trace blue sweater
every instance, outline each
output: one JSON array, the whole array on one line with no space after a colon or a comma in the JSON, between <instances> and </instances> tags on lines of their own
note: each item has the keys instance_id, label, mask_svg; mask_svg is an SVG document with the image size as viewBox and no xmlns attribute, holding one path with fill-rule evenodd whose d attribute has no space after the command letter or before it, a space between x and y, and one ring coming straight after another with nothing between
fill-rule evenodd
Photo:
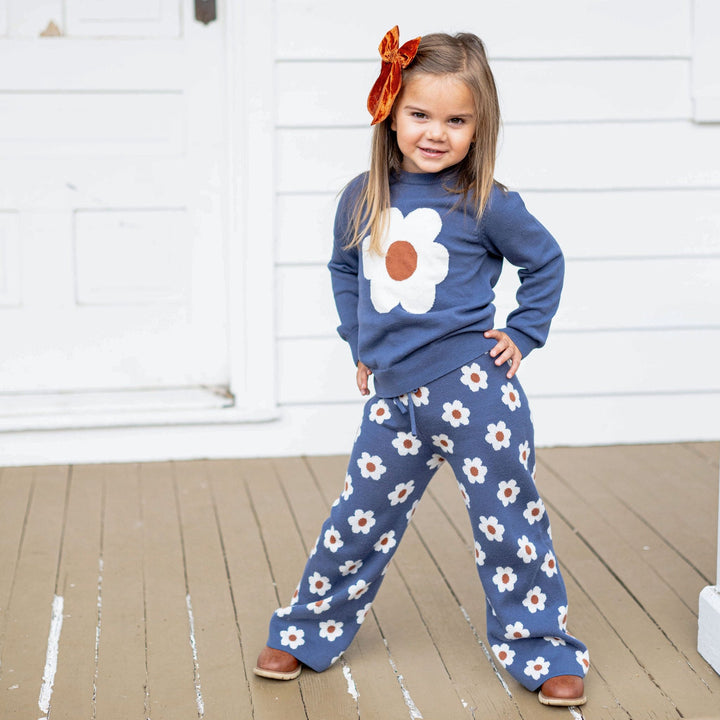
<instances>
[{"instance_id":1,"label":"blue sweater","mask_svg":"<svg viewBox=\"0 0 720 720\"><path fill-rule=\"evenodd\" d=\"M453 168L434 174L400 172L390 177L391 211L389 229L383 242L384 257L369 253L367 238L360 248L346 249L356 199L366 180L366 173L355 178L342 193L335 220L334 249L329 266L340 325L337 332L348 342L356 365L359 359L373 371L376 394L381 397L394 397L411 391L459 367L491 349L497 341L483 337L485 331L494 327L494 290L505 258L519 268L520 286L516 296L518 307L507 317L507 326L501 329L511 337L524 357L544 343L560 299L564 270L563 254L551 234L528 212L518 194L495 187L480 221L459 196L445 190Z\"/></svg>"}]
</instances>

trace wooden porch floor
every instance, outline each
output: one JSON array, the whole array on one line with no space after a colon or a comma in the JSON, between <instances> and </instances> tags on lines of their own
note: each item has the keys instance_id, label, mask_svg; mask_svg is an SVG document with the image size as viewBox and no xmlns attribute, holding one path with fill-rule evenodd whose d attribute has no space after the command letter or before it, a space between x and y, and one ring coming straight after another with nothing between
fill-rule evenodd
<instances>
[{"instance_id":1,"label":"wooden porch floor","mask_svg":"<svg viewBox=\"0 0 720 720\"><path fill-rule=\"evenodd\" d=\"M714 583L719 443L540 450L537 480L553 523L554 539L570 596L570 629L589 643L593 664L587 683L589 701L582 711L546 708L490 662L484 634L484 597L475 573L469 522L449 469L444 468L433 481L398 552L373 609L343 661L321 675L306 670L298 682L280 683L254 678L251 668L264 641L269 613L289 599L321 523L344 478L346 457L5 469L0 471L0 718L117 720L248 719L354 720L543 718L720 718L720 679L696 652L697 604L701 587Z\"/></svg>"}]
</instances>

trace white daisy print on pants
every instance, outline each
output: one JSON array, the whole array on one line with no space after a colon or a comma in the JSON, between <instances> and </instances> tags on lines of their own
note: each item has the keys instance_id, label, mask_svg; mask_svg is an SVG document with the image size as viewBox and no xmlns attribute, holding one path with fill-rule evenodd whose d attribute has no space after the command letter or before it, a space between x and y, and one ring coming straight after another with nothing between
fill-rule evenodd
<instances>
[{"instance_id":1,"label":"white daisy print on pants","mask_svg":"<svg viewBox=\"0 0 720 720\"><path fill-rule=\"evenodd\" d=\"M394 490L388 494L388 498L392 507L393 506L405 502L414 489L414 480L410 480L406 483L400 483L396 485Z\"/></svg>"},{"instance_id":2,"label":"white daisy print on pants","mask_svg":"<svg viewBox=\"0 0 720 720\"><path fill-rule=\"evenodd\" d=\"M500 663L504 668L512 664L516 652L510 649L507 643L503 643L501 644L492 645L492 650Z\"/></svg>"},{"instance_id":3,"label":"white daisy print on pants","mask_svg":"<svg viewBox=\"0 0 720 720\"><path fill-rule=\"evenodd\" d=\"M517 576L513 571L511 567L496 567L496 573L492 579L494 584L496 585L500 593L507 591L512 592L517 581Z\"/></svg>"},{"instance_id":4,"label":"white daisy print on pants","mask_svg":"<svg viewBox=\"0 0 720 720\"><path fill-rule=\"evenodd\" d=\"M333 620L328 620L319 624L320 630L320 637L324 638L331 642L342 635L343 631L342 630L344 623Z\"/></svg>"},{"instance_id":5,"label":"white daisy print on pants","mask_svg":"<svg viewBox=\"0 0 720 720\"><path fill-rule=\"evenodd\" d=\"M518 409L521 405L520 397L518 392L510 382L501 386L502 394L502 402L509 407L511 411Z\"/></svg>"},{"instance_id":6,"label":"white daisy print on pants","mask_svg":"<svg viewBox=\"0 0 720 720\"><path fill-rule=\"evenodd\" d=\"M322 575L318 572L316 572L308 578L309 589L310 593L318 595L322 597L332 588L328 577Z\"/></svg>"},{"instance_id":7,"label":"white daisy print on pants","mask_svg":"<svg viewBox=\"0 0 720 720\"><path fill-rule=\"evenodd\" d=\"M415 437L412 433L408 433L400 431L392 441L392 444L396 449L400 456L417 455L419 449L422 445L421 441Z\"/></svg>"},{"instance_id":8,"label":"white daisy print on pants","mask_svg":"<svg viewBox=\"0 0 720 720\"><path fill-rule=\"evenodd\" d=\"M391 417L390 409L386 401L382 399L380 399L371 406L369 418L372 421L382 425L383 422Z\"/></svg>"},{"instance_id":9,"label":"white daisy print on pants","mask_svg":"<svg viewBox=\"0 0 720 720\"><path fill-rule=\"evenodd\" d=\"M547 598L539 586L535 586L527 592L526 596L522 603L533 615L535 612L545 610L545 603Z\"/></svg>"},{"instance_id":10,"label":"white daisy print on pants","mask_svg":"<svg viewBox=\"0 0 720 720\"><path fill-rule=\"evenodd\" d=\"M480 521L478 527L490 541L502 542L505 528L498 520L495 516L486 517L481 515L479 519Z\"/></svg>"},{"instance_id":11,"label":"white daisy print on pants","mask_svg":"<svg viewBox=\"0 0 720 720\"><path fill-rule=\"evenodd\" d=\"M504 507L508 507L508 505L514 503L520 491L516 481L512 479L508 481L501 481L498 486L498 491L497 495Z\"/></svg>"},{"instance_id":12,"label":"white daisy print on pants","mask_svg":"<svg viewBox=\"0 0 720 720\"><path fill-rule=\"evenodd\" d=\"M287 646L294 650L305 643L304 638L304 631L293 625L286 630L280 631L281 643L283 646Z\"/></svg>"},{"instance_id":13,"label":"white daisy print on pants","mask_svg":"<svg viewBox=\"0 0 720 720\"><path fill-rule=\"evenodd\" d=\"M482 460L478 457L473 458L465 458L462 470L468 479L470 483L476 483L480 484L484 483L488 468L482 464Z\"/></svg>"},{"instance_id":14,"label":"white daisy print on pants","mask_svg":"<svg viewBox=\"0 0 720 720\"><path fill-rule=\"evenodd\" d=\"M575 654L577 662L582 666L583 674L586 674L589 669L590 664L589 655L589 651L583 651L577 650Z\"/></svg>"},{"instance_id":15,"label":"white daisy print on pants","mask_svg":"<svg viewBox=\"0 0 720 720\"><path fill-rule=\"evenodd\" d=\"M519 551L518 549L517 555L526 565L537 559L537 554L535 546L524 534L518 541Z\"/></svg>"},{"instance_id":16,"label":"white daisy print on pants","mask_svg":"<svg viewBox=\"0 0 720 720\"><path fill-rule=\"evenodd\" d=\"M325 531L323 545L329 550L334 553L344 545L339 532L334 528L336 527L332 526Z\"/></svg>"},{"instance_id":17,"label":"white daisy print on pants","mask_svg":"<svg viewBox=\"0 0 720 720\"><path fill-rule=\"evenodd\" d=\"M381 476L385 473L387 468L382 463L382 459L378 456L372 456L367 452L363 452L360 459L357 460L357 464L363 478L371 478L374 480L379 480Z\"/></svg>"},{"instance_id":18,"label":"white daisy print on pants","mask_svg":"<svg viewBox=\"0 0 720 720\"><path fill-rule=\"evenodd\" d=\"M382 535L378 541L374 545L375 551L387 554L397 543L395 539L395 530L390 530Z\"/></svg>"},{"instance_id":19,"label":"white daisy print on pants","mask_svg":"<svg viewBox=\"0 0 720 720\"><path fill-rule=\"evenodd\" d=\"M525 628L521 622L518 621L511 625L509 623L505 628L505 638L511 640L517 639L526 638L530 636L529 630Z\"/></svg>"},{"instance_id":20,"label":"white daisy print on pants","mask_svg":"<svg viewBox=\"0 0 720 720\"><path fill-rule=\"evenodd\" d=\"M370 297L375 310L380 313L388 313L399 304L407 313L424 314L431 309L435 301L436 287L447 276L449 264L449 252L443 245L435 241L442 228L442 220L435 210L428 208L418 208L404 217L398 208L390 208L386 235L381 241L381 254L369 252L370 237L364 238L362 246L364 277L370 281Z\"/></svg>"},{"instance_id":21,"label":"white daisy print on pants","mask_svg":"<svg viewBox=\"0 0 720 720\"><path fill-rule=\"evenodd\" d=\"M540 656L532 660L527 661L524 673L535 680L540 680L542 676L548 675L549 671L550 663L541 656Z\"/></svg>"},{"instance_id":22,"label":"white daisy print on pants","mask_svg":"<svg viewBox=\"0 0 720 720\"><path fill-rule=\"evenodd\" d=\"M477 363L472 363L471 365L461 367L461 382L467 386L472 392L476 392L482 389L487 389L488 385L487 377L488 378L487 372L481 369Z\"/></svg>"},{"instance_id":23,"label":"white daisy print on pants","mask_svg":"<svg viewBox=\"0 0 720 720\"><path fill-rule=\"evenodd\" d=\"M454 428L460 427L460 425L469 425L469 420L470 410L462 405L461 400L456 400L451 403L447 402L443 404L443 411L442 419L450 424Z\"/></svg>"},{"instance_id":24,"label":"white daisy print on pants","mask_svg":"<svg viewBox=\"0 0 720 720\"><path fill-rule=\"evenodd\" d=\"M487 427L487 433L484 439L492 446L494 451L509 447L511 432L507 427L504 421L500 421L496 424L489 424Z\"/></svg>"},{"instance_id":25,"label":"white daisy print on pants","mask_svg":"<svg viewBox=\"0 0 720 720\"><path fill-rule=\"evenodd\" d=\"M352 516L348 517L348 522L350 525L353 533L357 533L368 534L371 528L375 525L376 521L372 510L365 511L357 508Z\"/></svg>"}]
</instances>

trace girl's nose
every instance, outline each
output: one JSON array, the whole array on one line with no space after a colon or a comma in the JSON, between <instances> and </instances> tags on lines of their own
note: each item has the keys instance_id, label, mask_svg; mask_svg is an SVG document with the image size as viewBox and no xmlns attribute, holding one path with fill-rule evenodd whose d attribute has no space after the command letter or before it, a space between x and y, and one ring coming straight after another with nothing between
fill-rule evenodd
<instances>
[{"instance_id":1,"label":"girl's nose","mask_svg":"<svg viewBox=\"0 0 720 720\"><path fill-rule=\"evenodd\" d=\"M428 124L426 132L428 138L434 140L442 140L444 136L444 127L442 123L438 122L432 122Z\"/></svg>"}]
</instances>

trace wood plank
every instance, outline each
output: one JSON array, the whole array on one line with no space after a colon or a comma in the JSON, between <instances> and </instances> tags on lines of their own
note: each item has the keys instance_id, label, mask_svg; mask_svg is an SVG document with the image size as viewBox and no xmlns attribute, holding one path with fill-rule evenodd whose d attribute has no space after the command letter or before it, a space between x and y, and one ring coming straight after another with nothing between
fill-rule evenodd
<instances>
[{"instance_id":1,"label":"wood plank","mask_svg":"<svg viewBox=\"0 0 720 720\"><path fill-rule=\"evenodd\" d=\"M280 604L287 605L300 579L308 557L310 546L306 546L299 532L294 510L284 490L278 474L278 468L273 461L271 475L263 485L261 494L256 489L258 485L251 485L250 489L263 533L268 554L280 595ZM305 669L299 683L304 706L310 718L328 716L346 719L357 718L357 704L348 692L341 664L337 663L321 675ZM280 527L288 529L284 534L277 531ZM313 543L320 528L317 527L314 533Z\"/></svg>"},{"instance_id":2,"label":"wood plank","mask_svg":"<svg viewBox=\"0 0 720 720\"><path fill-rule=\"evenodd\" d=\"M398 681L389 665L387 651L375 614L371 610L344 657L343 671L350 673L358 698L358 715L371 714L379 707L389 717L404 717L408 711ZM284 485L294 507L299 521L306 514L312 517L313 523L304 536L310 547L327 515L332 496L340 492L347 468L348 457L309 457L305 461L317 494L312 493L314 511L306 507L302 499L308 495L304 485L290 481L290 474L283 470L279 471L281 478L286 478Z\"/></svg>"},{"instance_id":3,"label":"wood plank","mask_svg":"<svg viewBox=\"0 0 720 720\"><path fill-rule=\"evenodd\" d=\"M703 443L689 443L684 446L687 449L703 457L716 469L717 469L720 464L720 444L716 442L707 442Z\"/></svg>"},{"instance_id":4,"label":"wood plank","mask_svg":"<svg viewBox=\"0 0 720 720\"><path fill-rule=\"evenodd\" d=\"M502 182L525 193L531 190L561 190L678 189L682 188L715 189L720 186L720 128L712 124L705 126L680 121L657 123L568 123L508 125L504 130L495 176ZM351 178L366 169L370 136L370 128L334 129L281 129L277 131L278 164L277 187L280 192L335 192ZM621 174L617 173L617 153L629 153ZM657 146L663 146L666 151L658 155Z\"/></svg>"},{"instance_id":5,"label":"wood plank","mask_svg":"<svg viewBox=\"0 0 720 720\"><path fill-rule=\"evenodd\" d=\"M577 450L566 448L545 448L539 452L539 461L543 469L543 492L549 487L555 492L555 505L567 510L568 516L583 518L581 530L599 556L613 568L626 554L630 561L620 563L619 578L623 578L629 588L637 586L639 595L650 594L649 606L660 601L661 608L673 609L670 617L686 617L687 625L680 625L673 629L686 635L683 651L695 649L695 637L689 626L696 622L686 614L697 616L697 594L706 581L698 571L668 543L665 535L647 524L637 510L613 494L603 483L602 470L597 468L595 457L617 452L617 448L597 448L596 452L585 454L581 462ZM657 582L663 582L662 592L657 589ZM678 600L685 608L677 605Z\"/></svg>"},{"instance_id":6,"label":"wood plank","mask_svg":"<svg viewBox=\"0 0 720 720\"><path fill-rule=\"evenodd\" d=\"M142 550L142 523L138 465L108 465L103 470L106 487L106 498L103 539L102 619L98 652L96 714L97 718L139 718L148 716L146 638L146 628Z\"/></svg>"},{"instance_id":7,"label":"wood plank","mask_svg":"<svg viewBox=\"0 0 720 720\"><path fill-rule=\"evenodd\" d=\"M211 465L211 481L217 504L218 519L241 637L244 674L238 673L238 682L248 687L255 716L272 720L290 717L303 717L304 713L300 684L296 682L281 683L268 681L253 675L252 671L258 654L267 641L268 625L272 612L288 600L285 596L280 600L273 567L270 562L263 531L268 530L278 535L277 528L286 526L278 524L263 528L254 501L255 494L262 494L265 484L270 482L273 476L270 462L246 459L241 463L218 461Z\"/></svg>"},{"instance_id":8,"label":"wood plank","mask_svg":"<svg viewBox=\"0 0 720 720\"><path fill-rule=\"evenodd\" d=\"M535 122L673 120L692 117L689 83L689 62L683 59L661 60L582 60L533 60L496 60L491 65L501 101L501 114L504 124ZM374 60L365 62L300 61L278 62L276 79L278 92L277 122L280 127L311 127L366 126L369 118L361 88L370 88L377 76L378 66Z\"/></svg>"},{"instance_id":9,"label":"wood plank","mask_svg":"<svg viewBox=\"0 0 720 720\"><path fill-rule=\"evenodd\" d=\"M685 714L694 715L706 713L712 703L712 692L720 692L720 680L697 653L697 615L673 590L682 578L674 578L669 567L665 568L663 578L645 557L654 551L635 546L627 536L633 531L623 527L623 509L618 502L603 502L591 494L587 501L573 488L583 488L596 482L593 478L578 476L577 469L564 478L547 469L542 462L539 467L542 478L541 489L549 506L554 508L555 514L561 513L565 522L575 528L575 533L606 569L610 570L620 591L626 592L651 624L661 629L665 642L659 638L643 643L652 647L652 657L645 657L641 647L636 650L638 657L665 692ZM625 640L635 645L631 632L621 631ZM695 606L702 584L695 579ZM663 656L665 668L657 668L657 656ZM635 609L623 611L631 616ZM653 544L658 544L661 538L655 538ZM606 613L612 616L608 606Z\"/></svg>"},{"instance_id":10,"label":"wood plank","mask_svg":"<svg viewBox=\"0 0 720 720\"><path fill-rule=\"evenodd\" d=\"M717 475L702 459L669 445L650 446L624 446L621 451L610 453L592 453L596 476L620 500L642 517L645 522L699 572L705 585L714 581L716 562L714 543L706 541L716 535L716 521ZM659 503L648 501L662 493L673 498L672 502Z\"/></svg>"},{"instance_id":11,"label":"wood plank","mask_svg":"<svg viewBox=\"0 0 720 720\"><path fill-rule=\"evenodd\" d=\"M142 517L142 536L147 655L147 687L149 715L155 720L196 717L198 713L193 679L194 671L186 598L187 594L182 540L173 477L173 466L168 463L151 463L139 465L140 498Z\"/></svg>"},{"instance_id":12,"label":"wood plank","mask_svg":"<svg viewBox=\"0 0 720 720\"><path fill-rule=\"evenodd\" d=\"M237 681L243 675L243 661L240 645L239 633L216 515L217 504L212 494L207 463L199 462L177 463L174 468L176 482L189 596L192 600L192 611L194 618L194 639L197 649L197 668L196 685L202 694L203 704L198 704L197 713L211 718L237 718L241 711L252 712L245 684Z\"/></svg>"},{"instance_id":13,"label":"wood plank","mask_svg":"<svg viewBox=\"0 0 720 720\"><path fill-rule=\"evenodd\" d=\"M69 471L67 467L34 468L25 474L25 480L33 484L17 566L8 602L1 658L3 685L0 695L0 705L3 717L24 716L31 707L39 718L48 707L39 708L39 700L47 654L53 602L57 589L58 560L63 536L65 506ZM48 700L52 689L48 685L46 695Z\"/></svg>"},{"instance_id":14,"label":"wood plank","mask_svg":"<svg viewBox=\"0 0 720 720\"><path fill-rule=\"evenodd\" d=\"M2 654L3 642L7 620L7 613L17 570L18 557L23 543L26 519L32 497L32 468L2 468L0 472L0 659ZM2 665L0 665L0 675L2 672Z\"/></svg>"},{"instance_id":15,"label":"wood plank","mask_svg":"<svg viewBox=\"0 0 720 720\"><path fill-rule=\"evenodd\" d=\"M94 699L97 662L96 653L101 614L101 602L103 542L103 519L105 511L105 485L102 466L80 466L71 468L67 508L67 516L62 543L62 552L58 574L58 594L64 598L64 615L57 671L52 699L52 717L56 720L73 720L79 716L93 717L95 713Z\"/></svg>"},{"instance_id":16,"label":"wood plank","mask_svg":"<svg viewBox=\"0 0 720 720\"><path fill-rule=\"evenodd\" d=\"M401 40L432 32L465 30L479 33L487 43L491 57L663 57L689 56L691 44L690 17L685 4L667 0L639 0L629 5L617 0L597 4L591 0L561 0L553 4L552 22L548 18L547 9L518 0L493 4L485 3L474 5L470 11L463 5L444 6L442 16L427 20L412 0L393 2L393 21L401 27ZM355 59L374 58L379 41L387 30L386 5L382 0L369 0L363 7L363 14L353 19L352 32L339 33L336 29L345 26L347 17L341 6L331 0L284 0L278 5L276 47L280 59Z\"/></svg>"}]
</instances>

